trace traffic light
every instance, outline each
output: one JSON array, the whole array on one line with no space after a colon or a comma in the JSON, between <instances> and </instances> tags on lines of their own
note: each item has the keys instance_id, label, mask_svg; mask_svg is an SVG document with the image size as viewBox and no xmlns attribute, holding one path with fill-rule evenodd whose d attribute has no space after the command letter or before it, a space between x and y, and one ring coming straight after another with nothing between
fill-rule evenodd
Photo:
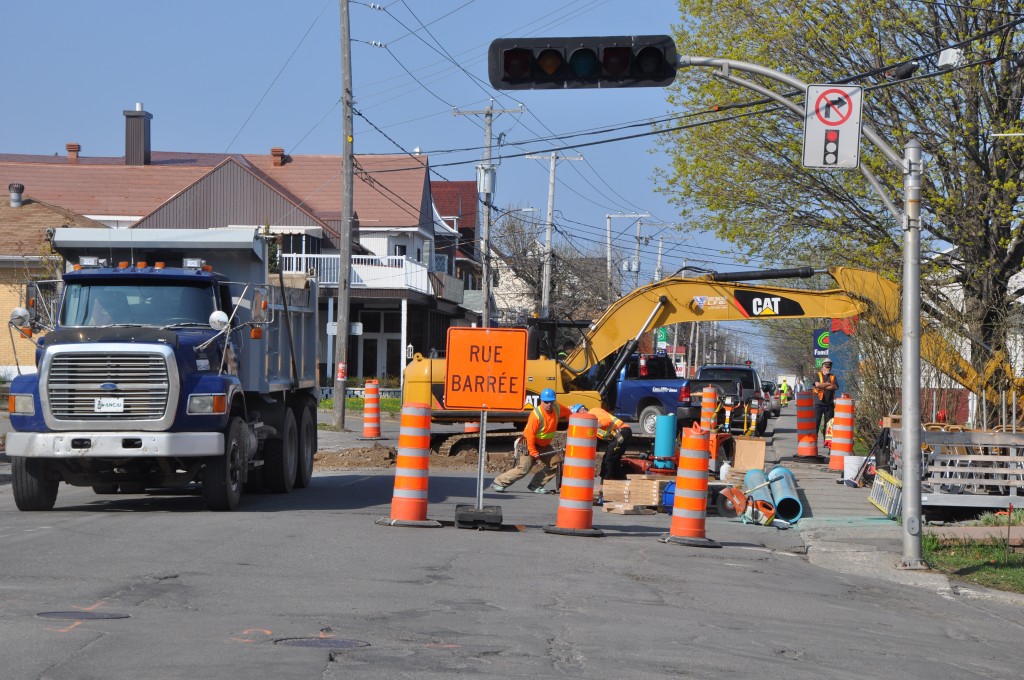
<instances>
[{"instance_id":1,"label":"traffic light","mask_svg":"<svg viewBox=\"0 0 1024 680\"><path fill-rule=\"evenodd\" d=\"M840 131L836 129L829 129L824 132L823 165L828 166L833 166L837 164L838 160L839 139Z\"/></svg>"},{"instance_id":2,"label":"traffic light","mask_svg":"<svg viewBox=\"0 0 1024 680\"><path fill-rule=\"evenodd\" d=\"M646 36L621 36L542 38L503 38L492 41L488 53L490 82L494 88L504 90L621 87L666 87L675 81L677 58L675 45L671 37L666 35Z\"/></svg>"}]
</instances>

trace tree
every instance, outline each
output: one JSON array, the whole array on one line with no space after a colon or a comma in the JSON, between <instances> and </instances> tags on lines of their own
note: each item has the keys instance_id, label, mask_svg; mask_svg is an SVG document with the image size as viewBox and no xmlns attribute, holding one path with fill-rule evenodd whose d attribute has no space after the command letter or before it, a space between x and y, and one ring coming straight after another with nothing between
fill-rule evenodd
<instances>
[{"instance_id":1,"label":"tree","mask_svg":"<svg viewBox=\"0 0 1024 680\"><path fill-rule=\"evenodd\" d=\"M517 280L514 285L507 281L495 293L499 313L507 323L522 323L530 314L539 313L541 308L544 252L543 225L524 219L519 213L509 212L495 225L491 243L503 262L493 269L500 271L504 269ZM550 317L558 319L597 319L611 302L607 298L606 257L578 251L567 245L553 244L549 304Z\"/></svg>"},{"instance_id":2,"label":"tree","mask_svg":"<svg viewBox=\"0 0 1024 680\"><path fill-rule=\"evenodd\" d=\"M1020 132L1024 81L1019 5L1002 0L972 10L967 3L919 3L870 0L803 2L787 0L768 5L739 1L679 0L682 19L676 34L679 54L722 57L750 62L788 73L807 83L847 82L865 86L864 120L897 151L912 137L921 141L926 162L922 191L923 296L925 308L941 325L966 339L972 363L979 368L1008 345L1008 333L1018 330L1009 313L1021 292L1010 288L1011 277L1022 270L1024 243L1021 214L1024 137L995 137L995 133ZM710 69L695 68L682 71L668 103L689 113L703 111L706 123L663 135L674 163L660 175L662 187L685 215L700 214L719 236L759 257L820 267L837 264L865 267L898 278L903 232L858 172L808 170L801 167L801 127L796 116L748 90L715 78ZM903 178L888 160L866 141L861 143L861 162L878 176L899 205ZM963 48L965 67L941 71L935 56L953 44ZM913 58L921 66L911 79L895 79L895 66ZM776 82L742 75L802 103L802 97Z\"/></svg>"}]
</instances>

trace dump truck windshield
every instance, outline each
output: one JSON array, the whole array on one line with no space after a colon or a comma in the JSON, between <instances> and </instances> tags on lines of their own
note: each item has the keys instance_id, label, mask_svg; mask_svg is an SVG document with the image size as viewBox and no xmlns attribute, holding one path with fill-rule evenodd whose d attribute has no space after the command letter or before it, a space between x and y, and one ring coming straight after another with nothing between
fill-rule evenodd
<instances>
[{"instance_id":1,"label":"dump truck windshield","mask_svg":"<svg viewBox=\"0 0 1024 680\"><path fill-rule=\"evenodd\" d=\"M66 287L60 319L63 326L89 326L134 325L152 326L208 324L210 314L216 309L213 290L208 286L194 286L163 283L159 285L146 285L103 282L71 283Z\"/></svg>"}]
</instances>

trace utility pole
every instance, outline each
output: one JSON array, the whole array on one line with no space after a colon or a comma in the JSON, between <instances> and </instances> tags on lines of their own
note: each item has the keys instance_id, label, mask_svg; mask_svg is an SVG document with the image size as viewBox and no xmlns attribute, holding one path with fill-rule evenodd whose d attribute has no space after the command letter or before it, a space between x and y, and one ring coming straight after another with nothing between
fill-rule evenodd
<instances>
[{"instance_id":1,"label":"utility pole","mask_svg":"<svg viewBox=\"0 0 1024 680\"><path fill-rule=\"evenodd\" d=\"M339 269L337 299L336 351L335 361L336 367L334 397L334 426L341 431L345 429L345 403L347 379L347 363L350 302L350 290L351 244L353 220L353 111L350 26L349 21L349 0L339 0L340 13L343 132L342 159L343 164L342 215L339 237Z\"/></svg>"},{"instance_id":2,"label":"utility pole","mask_svg":"<svg viewBox=\"0 0 1024 680\"><path fill-rule=\"evenodd\" d=\"M662 266L663 244L664 237L659 236L659 243L658 250L657 263L655 271L655 281L659 281L662 277Z\"/></svg>"},{"instance_id":3,"label":"utility pole","mask_svg":"<svg viewBox=\"0 0 1024 680\"><path fill-rule=\"evenodd\" d=\"M463 111L453 110L453 115L484 115L485 144L482 164L478 166L478 193L486 195L481 201L483 205L483 215L481 237L481 289L483 300L482 328L489 327L490 323L490 249L489 242L491 198L495 187L495 170L491 162L492 132L492 122L494 114L524 112L525 108L521 106L516 109L493 109L493 98L485 110ZM481 427L482 436L485 428Z\"/></svg>"},{"instance_id":4,"label":"utility pole","mask_svg":"<svg viewBox=\"0 0 1024 680\"><path fill-rule=\"evenodd\" d=\"M651 216L646 213L642 214L634 213L625 214L621 213L619 214L606 214L606 256L609 304L618 297L613 290L612 267L612 239L611 218L629 218L638 219Z\"/></svg>"},{"instance_id":5,"label":"utility pole","mask_svg":"<svg viewBox=\"0 0 1024 680\"><path fill-rule=\"evenodd\" d=\"M558 156L557 152L552 151L549 156L549 187L544 255L543 262L542 285L541 318L549 318L550 303L551 271L552 248L551 244L553 224L554 197L555 187L556 165L558 160L583 160L582 156L569 157L563 156ZM537 159L544 158L543 156L527 155L526 159Z\"/></svg>"}]
</instances>

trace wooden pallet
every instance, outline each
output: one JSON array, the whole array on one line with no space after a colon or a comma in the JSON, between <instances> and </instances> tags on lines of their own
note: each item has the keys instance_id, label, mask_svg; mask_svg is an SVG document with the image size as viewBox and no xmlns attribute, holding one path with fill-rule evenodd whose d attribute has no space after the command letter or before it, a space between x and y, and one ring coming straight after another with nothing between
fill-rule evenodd
<instances>
[{"instance_id":1,"label":"wooden pallet","mask_svg":"<svg viewBox=\"0 0 1024 680\"><path fill-rule=\"evenodd\" d=\"M627 503L610 503L606 502L602 507L604 512L608 513L624 515L649 515L656 514L657 510L656 506L642 505Z\"/></svg>"}]
</instances>

